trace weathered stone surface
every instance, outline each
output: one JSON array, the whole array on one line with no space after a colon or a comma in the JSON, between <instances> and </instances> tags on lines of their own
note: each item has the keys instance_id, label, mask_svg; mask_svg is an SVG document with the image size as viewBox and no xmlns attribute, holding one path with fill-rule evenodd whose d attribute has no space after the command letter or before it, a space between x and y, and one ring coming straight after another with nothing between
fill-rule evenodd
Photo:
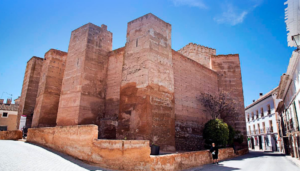
<instances>
[{"instance_id":1,"label":"weathered stone surface","mask_svg":"<svg viewBox=\"0 0 300 171\"><path fill-rule=\"evenodd\" d=\"M173 65L175 85L175 136L176 150L185 151L195 150L199 150L203 147L202 140L203 142L202 133L205 123L212 118L206 113L204 108L198 99L201 93L208 93L214 95L216 95L218 91L218 74L214 71L200 64L195 61L188 58L178 52L174 51L172 52L173 59Z\"/></svg>"},{"instance_id":2,"label":"weathered stone surface","mask_svg":"<svg viewBox=\"0 0 300 171\"><path fill-rule=\"evenodd\" d=\"M206 150L201 151L189 152L165 155L159 156L151 156L151 170L161 170L170 171L179 170L183 170L191 168L198 167L203 165L208 164L213 162L211 153L207 150ZM219 160L223 160L228 159L235 157L236 157L232 148L226 148L222 149L219 149Z\"/></svg>"},{"instance_id":3,"label":"weathered stone surface","mask_svg":"<svg viewBox=\"0 0 300 171\"><path fill-rule=\"evenodd\" d=\"M151 14L148 14L128 23L127 34L127 42L125 47L125 51L122 74L122 79L120 95L120 110L117 134L117 138L121 138L149 140L160 145L163 151L175 151L175 145L174 136L175 132L174 119L174 80L171 43L171 25Z\"/></svg>"},{"instance_id":4,"label":"weathered stone surface","mask_svg":"<svg viewBox=\"0 0 300 171\"><path fill-rule=\"evenodd\" d=\"M237 54L232 54L230 55L222 55L212 56L211 61L213 71L214 69L219 75L218 83L219 85L219 90L222 90L229 93L231 97L230 98L234 99L237 103L237 108L240 114L233 120L224 120L238 130L241 131L244 136L245 140L244 141L244 146L247 147L247 141L246 126L244 104L244 99L242 83L241 69L240 66L239 55Z\"/></svg>"},{"instance_id":5,"label":"weathered stone surface","mask_svg":"<svg viewBox=\"0 0 300 171\"><path fill-rule=\"evenodd\" d=\"M107 78L106 102L105 103L105 114L101 120L100 127L99 137L101 138L112 139L116 139L116 131L118 120L119 111L120 97L120 89L122 77L122 69L125 49L124 47L115 50L109 53L108 56Z\"/></svg>"},{"instance_id":6,"label":"weathered stone surface","mask_svg":"<svg viewBox=\"0 0 300 171\"><path fill-rule=\"evenodd\" d=\"M201 151L178 153L156 156L150 156L149 140L97 140L98 134L97 136L98 129L96 125L82 125L80 126L61 126L45 128L30 128L28 131L27 141L33 143L43 145L67 154L79 159L96 164L104 168L118 170L181 170L200 166L206 164L212 163L211 153L207 150ZM223 160L236 157L232 148L219 149L219 159ZM242 151L247 154L247 149Z\"/></svg>"},{"instance_id":7,"label":"weathered stone surface","mask_svg":"<svg viewBox=\"0 0 300 171\"><path fill-rule=\"evenodd\" d=\"M216 50L208 47L202 46L197 44L189 43L189 44L182 48L183 49L178 50L178 52L191 59L211 69L211 57L212 55L216 55Z\"/></svg>"},{"instance_id":8,"label":"weathered stone surface","mask_svg":"<svg viewBox=\"0 0 300 171\"><path fill-rule=\"evenodd\" d=\"M149 141L137 140L97 140L98 134L98 129L96 125L83 125L79 126L61 126L45 128L33 128L29 129L28 134L27 141L30 142L35 143L49 147L72 156L79 159L97 164L102 167L110 169L121 170L150 170L150 152Z\"/></svg>"},{"instance_id":9,"label":"weathered stone surface","mask_svg":"<svg viewBox=\"0 0 300 171\"><path fill-rule=\"evenodd\" d=\"M22 131L18 130L14 130L12 131L0 131L0 140L15 140L22 139Z\"/></svg>"},{"instance_id":10,"label":"weathered stone surface","mask_svg":"<svg viewBox=\"0 0 300 171\"><path fill-rule=\"evenodd\" d=\"M61 90L63 77L65 68L65 64L67 53L59 50L51 49L45 55L39 83L38 95L37 96L36 103L33 116L32 127L48 127L55 126L56 124L57 113L58 109L59 101Z\"/></svg>"},{"instance_id":11,"label":"weathered stone surface","mask_svg":"<svg viewBox=\"0 0 300 171\"><path fill-rule=\"evenodd\" d=\"M60 126L94 124L98 125L99 138L112 139L148 140L161 146L161 151L189 151L202 149L202 130L204 125L210 118L203 107L197 99L201 93L207 93L215 95L221 90L227 91L238 103L238 107L241 112L237 117L235 124L231 121L227 121L246 135L244 112L244 103L240 65L238 55L215 55L217 50L194 44L189 44L177 52L171 49L171 25L165 22L152 14L148 14L128 23L127 34L127 41L125 47L112 51L112 33L108 31L105 25L99 27L89 23L73 31L71 37L61 89L56 124ZM39 94L36 104L35 113L39 113L34 120L34 126L54 126L55 113L58 95L56 89L49 93ZM31 87L37 86L37 79L34 84L29 81L34 72L31 72L36 64L35 59L28 63L25 76L20 105L21 114L27 105L27 125L31 125L32 113L35 102L33 95L27 97L27 88L30 82ZM41 85L38 92L47 92L47 86L60 87L55 81L42 78Z\"/></svg>"},{"instance_id":12,"label":"weathered stone surface","mask_svg":"<svg viewBox=\"0 0 300 171\"><path fill-rule=\"evenodd\" d=\"M32 57L27 63L25 74L22 87L22 91L20 99L19 107L18 111L17 124L18 122L16 129L18 129L21 115L25 115L29 118L27 118L28 122L26 122L26 126L31 127L32 118L36 102L36 98L37 96L39 83L41 70L42 70L43 59L38 57Z\"/></svg>"},{"instance_id":13,"label":"weathered stone surface","mask_svg":"<svg viewBox=\"0 0 300 171\"><path fill-rule=\"evenodd\" d=\"M99 124L101 118L102 118L105 111L105 99L107 68L108 57L107 56L108 52L112 50L112 33L108 31L105 25L99 27L90 23L88 23L72 32L64 76L57 118L57 125L64 125Z\"/></svg>"}]
</instances>

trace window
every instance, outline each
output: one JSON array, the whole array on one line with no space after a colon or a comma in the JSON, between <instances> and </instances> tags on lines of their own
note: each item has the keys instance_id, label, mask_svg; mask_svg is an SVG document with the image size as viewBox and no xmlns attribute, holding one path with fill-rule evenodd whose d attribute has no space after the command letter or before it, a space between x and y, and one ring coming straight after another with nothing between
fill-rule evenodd
<instances>
[{"instance_id":1,"label":"window","mask_svg":"<svg viewBox=\"0 0 300 171\"><path fill-rule=\"evenodd\" d=\"M3 117L8 117L8 113L4 112L2 116Z\"/></svg>"},{"instance_id":2,"label":"window","mask_svg":"<svg viewBox=\"0 0 300 171\"><path fill-rule=\"evenodd\" d=\"M268 114L271 114L271 109L269 104L268 107Z\"/></svg>"},{"instance_id":3,"label":"window","mask_svg":"<svg viewBox=\"0 0 300 171\"><path fill-rule=\"evenodd\" d=\"M248 123L250 121L250 117L248 113L247 117Z\"/></svg>"},{"instance_id":4,"label":"window","mask_svg":"<svg viewBox=\"0 0 300 171\"><path fill-rule=\"evenodd\" d=\"M269 121L270 129L271 134L273 131L273 129L272 120Z\"/></svg>"},{"instance_id":5,"label":"window","mask_svg":"<svg viewBox=\"0 0 300 171\"><path fill-rule=\"evenodd\" d=\"M7 126L0 126L0 131L7 131Z\"/></svg>"},{"instance_id":6,"label":"window","mask_svg":"<svg viewBox=\"0 0 300 171\"><path fill-rule=\"evenodd\" d=\"M262 122L263 129L263 133L266 133L265 126L265 122Z\"/></svg>"},{"instance_id":7,"label":"window","mask_svg":"<svg viewBox=\"0 0 300 171\"><path fill-rule=\"evenodd\" d=\"M255 127L255 125L253 125L253 130L254 134L256 134Z\"/></svg>"},{"instance_id":8,"label":"window","mask_svg":"<svg viewBox=\"0 0 300 171\"><path fill-rule=\"evenodd\" d=\"M249 131L251 136L251 127L249 125Z\"/></svg>"},{"instance_id":9,"label":"window","mask_svg":"<svg viewBox=\"0 0 300 171\"><path fill-rule=\"evenodd\" d=\"M259 135L261 133L260 130L260 126L261 125L257 124L258 125L258 129Z\"/></svg>"},{"instance_id":10,"label":"window","mask_svg":"<svg viewBox=\"0 0 300 171\"><path fill-rule=\"evenodd\" d=\"M254 120L254 113L252 111L252 120Z\"/></svg>"},{"instance_id":11,"label":"window","mask_svg":"<svg viewBox=\"0 0 300 171\"><path fill-rule=\"evenodd\" d=\"M265 116L264 115L264 112L262 107L261 109L261 117Z\"/></svg>"},{"instance_id":12,"label":"window","mask_svg":"<svg viewBox=\"0 0 300 171\"><path fill-rule=\"evenodd\" d=\"M256 110L256 118L259 118L258 110Z\"/></svg>"}]
</instances>

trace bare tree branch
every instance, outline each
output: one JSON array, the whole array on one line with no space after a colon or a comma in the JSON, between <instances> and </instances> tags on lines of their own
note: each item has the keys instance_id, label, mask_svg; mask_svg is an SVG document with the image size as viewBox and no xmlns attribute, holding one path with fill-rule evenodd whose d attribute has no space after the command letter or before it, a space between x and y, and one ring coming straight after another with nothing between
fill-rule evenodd
<instances>
[{"instance_id":1,"label":"bare tree branch","mask_svg":"<svg viewBox=\"0 0 300 171\"><path fill-rule=\"evenodd\" d=\"M204 107L205 108L207 113L211 116L212 119L221 118L225 121L234 123L236 122L239 115L238 113L238 109L236 107L237 106L237 101L231 98L230 98L229 94L223 91L221 91L216 95L214 96L210 94L205 93L201 93L200 97L198 99ZM231 125L234 126L236 125Z\"/></svg>"}]
</instances>

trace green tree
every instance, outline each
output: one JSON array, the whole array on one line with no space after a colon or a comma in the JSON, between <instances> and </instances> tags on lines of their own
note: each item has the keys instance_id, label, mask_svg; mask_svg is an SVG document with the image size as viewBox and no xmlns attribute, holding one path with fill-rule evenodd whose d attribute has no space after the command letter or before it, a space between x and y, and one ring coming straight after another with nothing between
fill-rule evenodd
<instances>
[{"instance_id":1,"label":"green tree","mask_svg":"<svg viewBox=\"0 0 300 171\"><path fill-rule=\"evenodd\" d=\"M229 137L229 132L228 125L225 123L220 119L212 119L206 123L203 132L203 137L205 141L205 147L208 148L211 146L211 143L215 143L217 147L218 146L224 147L227 145Z\"/></svg>"}]
</instances>

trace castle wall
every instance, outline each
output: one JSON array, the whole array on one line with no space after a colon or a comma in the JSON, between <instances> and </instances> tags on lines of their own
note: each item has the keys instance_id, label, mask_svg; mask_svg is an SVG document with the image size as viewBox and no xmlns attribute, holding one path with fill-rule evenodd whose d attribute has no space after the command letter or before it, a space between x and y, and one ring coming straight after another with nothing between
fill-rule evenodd
<instances>
[{"instance_id":1,"label":"castle wall","mask_svg":"<svg viewBox=\"0 0 300 171\"><path fill-rule=\"evenodd\" d=\"M218 76L216 72L192 60L173 50L173 68L174 72L175 98L175 134L176 150L185 151L196 150L200 150L202 146L202 133L205 123L211 119L211 117L205 113L204 108L201 104L198 99L201 93L209 93L213 95L216 95L218 91Z\"/></svg>"},{"instance_id":2,"label":"castle wall","mask_svg":"<svg viewBox=\"0 0 300 171\"><path fill-rule=\"evenodd\" d=\"M27 63L23 82L22 89L18 111L17 123L16 129L18 129L21 116L21 115L25 115L27 116L26 121L26 125L27 127L31 127L32 117L34 110L34 109L36 102L36 98L37 96L40 77L40 75L42 68L43 63L43 59L38 57L32 57Z\"/></svg>"},{"instance_id":3,"label":"castle wall","mask_svg":"<svg viewBox=\"0 0 300 171\"><path fill-rule=\"evenodd\" d=\"M239 55L237 54L231 54L229 55L220 55L212 56L212 69L216 71L219 75L219 89L229 93L231 96L230 98L234 99L237 103L237 108L240 114L233 119L228 120L224 120L230 124L238 130L242 132L245 138L244 143L247 143L246 137L246 126L244 104L243 88L242 83L241 69L240 64Z\"/></svg>"},{"instance_id":4,"label":"castle wall","mask_svg":"<svg viewBox=\"0 0 300 171\"><path fill-rule=\"evenodd\" d=\"M126 138L131 139L136 139L149 140L160 145L163 151L175 151L175 142L174 138L175 134L174 117L174 83L172 63L171 36L171 25L163 21L151 14L148 14L128 23L127 34L127 42L125 48L120 95L120 111L118 121L117 138L120 139Z\"/></svg>"},{"instance_id":5,"label":"castle wall","mask_svg":"<svg viewBox=\"0 0 300 171\"><path fill-rule=\"evenodd\" d=\"M58 109L60 95L61 91L62 83L65 67L65 63L68 53L53 49L50 49L45 55L40 78L37 98L33 116L32 127L51 127L56 126L56 121Z\"/></svg>"},{"instance_id":6,"label":"castle wall","mask_svg":"<svg viewBox=\"0 0 300 171\"><path fill-rule=\"evenodd\" d=\"M191 43L189 43L189 44L182 48L183 49L178 50L178 52L191 59L207 67L207 68L211 68L211 57L212 55L216 55L216 50L214 49L199 45Z\"/></svg>"},{"instance_id":7,"label":"castle wall","mask_svg":"<svg viewBox=\"0 0 300 171\"><path fill-rule=\"evenodd\" d=\"M105 99L107 67L108 58L107 56L108 52L112 50L112 33L108 31L105 25L99 27L90 23L88 23L72 32L69 47L61 94L59 105L57 120L57 125L63 126L70 125L93 124L99 125L100 119L102 118L105 111Z\"/></svg>"},{"instance_id":8,"label":"castle wall","mask_svg":"<svg viewBox=\"0 0 300 171\"><path fill-rule=\"evenodd\" d=\"M107 78L107 83L105 113L104 117L101 119L99 136L102 138L111 139L115 139L116 137L116 130L118 119L119 110L120 98L120 89L122 77L122 69L124 56L124 52L125 48L124 47L115 50L109 53L108 57Z\"/></svg>"}]
</instances>

